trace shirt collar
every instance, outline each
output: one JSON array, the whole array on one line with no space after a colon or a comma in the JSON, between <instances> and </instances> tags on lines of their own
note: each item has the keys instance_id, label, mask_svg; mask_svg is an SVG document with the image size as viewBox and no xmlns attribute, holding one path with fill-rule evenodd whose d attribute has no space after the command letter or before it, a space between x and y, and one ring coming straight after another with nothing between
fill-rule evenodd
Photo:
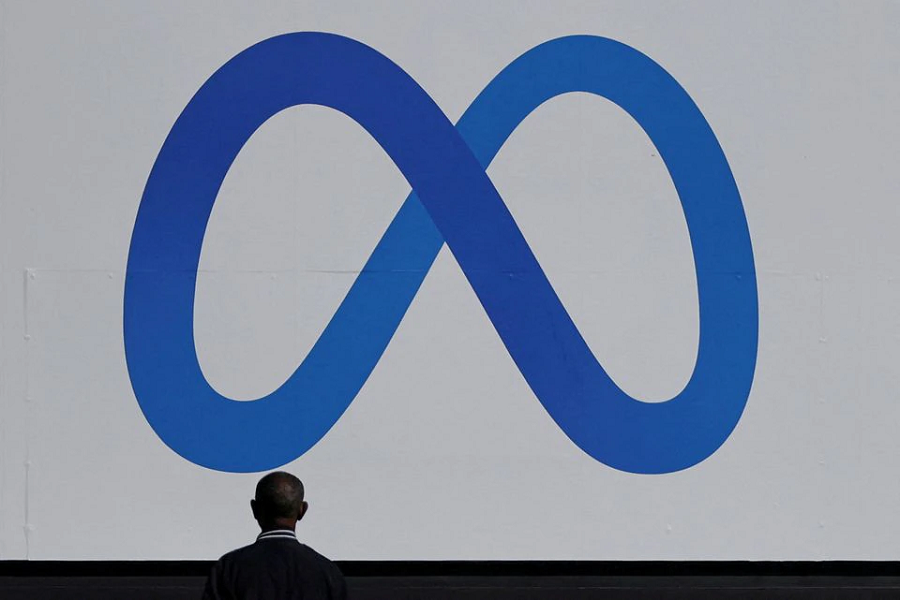
<instances>
[{"instance_id":1,"label":"shirt collar","mask_svg":"<svg viewBox=\"0 0 900 600\"><path fill-rule=\"evenodd\" d=\"M258 541L270 539L290 539L297 540L295 532L289 529L274 529L269 531L263 532L258 535L257 540Z\"/></svg>"}]
</instances>

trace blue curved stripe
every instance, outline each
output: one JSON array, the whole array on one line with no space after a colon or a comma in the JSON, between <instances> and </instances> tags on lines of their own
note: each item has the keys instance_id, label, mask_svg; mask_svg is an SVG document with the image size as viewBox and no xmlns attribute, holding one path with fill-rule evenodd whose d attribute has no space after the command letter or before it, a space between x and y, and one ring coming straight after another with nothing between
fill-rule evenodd
<instances>
[{"instance_id":1,"label":"blue curved stripe","mask_svg":"<svg viewBox=\"0 0 900 600\"><path fill-rule=\"evenodd\" d=\"M741 200L725 156L704 117L679 84L650 58L625 45L605 38L580 36L556 39L530 50L504 69L476 99L454 128L434 102L402 69L372 49L348 38L322 33L297 33L270 38L233 57L202 86L176 121L151 171L136 219L128 260L124 308L125 351L134 392L149 423L165 443L189 461L214 469L237 472L269 470L297 458L319 441L344 412L374 369L445 240L523 376L555 422L583 451L613 468L636 473L665 473L687 468L707 458L726 440L739 420L749 393L756 362L758 323L756 277L749 234ZM636 401L617 387L594 357L552 287L484 170L512 132L531 111L550 98L575 90L601 95L625 109L652 139L672 176L688 225L697 275L700 321L698 356L691 380L677 396L661 404ZM390 156L416 191L407 198L322 335L292 376L273 393L252 402L234 402L215 391L202 375L193 340L193 307L197 270L206 226L221 183L243 145L262 123L281 110L300 104L318 104L341 111L365 128Z\"/></svg>"}]
</instances>

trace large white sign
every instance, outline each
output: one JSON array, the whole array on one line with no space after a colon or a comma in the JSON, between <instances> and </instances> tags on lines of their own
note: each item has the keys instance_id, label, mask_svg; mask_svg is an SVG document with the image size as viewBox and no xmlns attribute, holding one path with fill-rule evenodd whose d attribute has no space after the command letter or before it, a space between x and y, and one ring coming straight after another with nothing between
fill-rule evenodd
<instances>
[{"instance_id":1,"label":"large white sign","mask_svg":"<svg viewBox=\"0 0 900 600\"><path fill-rule=\"evenodd\" d=\"M529 3L271 3L265 5L0 2L0 315L0 559L210 559L253 538L249 502L259 471L283 467L305 481L311 510L300 526L301 538L335 559L898 560L895 509L899 497L900 267L895 159L900 155L898 6L892 3Z\"/></svg>"}]
</instances>

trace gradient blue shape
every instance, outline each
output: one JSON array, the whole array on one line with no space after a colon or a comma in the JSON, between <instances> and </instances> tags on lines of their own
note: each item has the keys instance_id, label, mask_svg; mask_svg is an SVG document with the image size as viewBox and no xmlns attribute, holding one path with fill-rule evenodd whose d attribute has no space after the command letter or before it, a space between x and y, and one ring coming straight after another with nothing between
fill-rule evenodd
<instances>
[{"instance_id":1,"label":"gradient blue shape","mask_svg":"<svg viewBox=\"0 0 900 600\"><path fill-rule=\"evenodd\" d=\"M524 378L555 422L585 453L616 469L636 473L668 473L691 467L711 455L729 436L742 414L752 383L758 344L757 286L750 237L739 193L719 143L697 106L673 78L647 56L617 41L593 36L564 37L541 44L518 58L493 79L454 127L423 89L398 66L368 46L342 36L320 33L296 33L271 38L246 49L220 68L197 92L174 124L150 173L134 227L128 260L124 302L125 351L133 389L149 424L169 447L189 461L221 471L250 472L276 468L304 454L326 434L356 396L382 355L442 245L447 243ZM614 383L595 358L560 301L484 169L528 113L552 97L579 90L607 98L628 112L653 141L668 169L682 204L694 254L699 302L700 330L696 367L685 389L665 403L645 403L631 398ZM395 162L413 188L322 335L292 376L273 393L251 402L234 401L213 390L200 369L193 337L194 294L203 236L222 181L245 142L266 120L286 108L304 104L324 105L346 114L369 132Z\"/></svg>"}]
</instances>

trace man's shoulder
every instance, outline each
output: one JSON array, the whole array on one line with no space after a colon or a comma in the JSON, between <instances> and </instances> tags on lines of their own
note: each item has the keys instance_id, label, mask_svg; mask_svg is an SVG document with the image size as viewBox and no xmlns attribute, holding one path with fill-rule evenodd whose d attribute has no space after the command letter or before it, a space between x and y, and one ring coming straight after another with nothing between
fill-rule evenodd
<instances>
[{"instance_id":1,"label":"man's shoulder","mask_svg":"<svg viewBox=\"0 0 900 600\"><path fill-rule=\"evenodd\" d=\"M342 578L342 574L335 563L312 548L302 543L297 542L296 546L299 550L298 554L306 561L310 564L314 566L319 570L325 573L330 577L335 577Z\"/></svg>"},{"instance_id":2,"label":"man's shoulder","mask_svg":"<svg viewBox=\"0 0 900 600\"><path fill-rule=\"evenodd\" d=\"M335 563L312 548L302 543L298 543L302 552L311 560L316 562L328 569L337 569Z\"/></svg>"},{"instance_id":3,"label":"man's shoulder","mask_svg":"<svg viewBox=\"0 0 900 600\"><path fill-rule=\"evenodd\" d=\"M236 562L253 553L253 550L256 545L255 542L228 552L220 557L217 562L220 564L226 564Z\"/></svg>"}]
</instances>

